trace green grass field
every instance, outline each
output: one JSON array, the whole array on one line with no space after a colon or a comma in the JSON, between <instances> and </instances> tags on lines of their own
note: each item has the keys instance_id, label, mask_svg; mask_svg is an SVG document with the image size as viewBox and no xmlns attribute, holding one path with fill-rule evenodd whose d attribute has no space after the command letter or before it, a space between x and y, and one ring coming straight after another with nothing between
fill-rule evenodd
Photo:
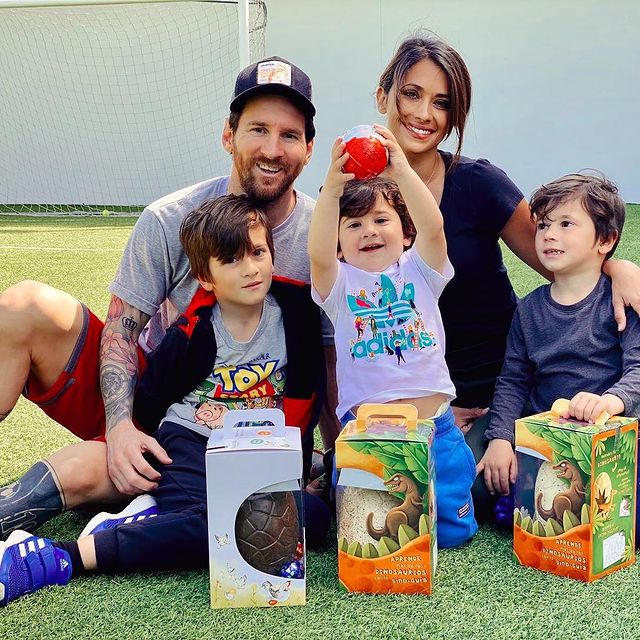
<instances>
[{"instance_id":1,"label":"green grass field","mask_svg":"<svg viewBox=\"0 0 640 640\"><path fill-rule=\"evenodd\" d=\"M208 599L208 577L206 571L183 573L87 578L75 581L68 588L52 588L18 601L0 612L0 638L9 640L162 638L169 639L325 639L410 640L419 638L544 640L553 639L636 639L640 637L637 603L640 590L639 564L589 585L519 567L512 558L510 536L486 526L465 548L440 552L433 596L369 596L343 593L336 580L336 545L333 539L324 550L308 555L308 605L298 608L210 611ZM0 290L26 277L41 280L65 290L87 303L102 318L108 302L107 288L134 220L116 217L74 218L24 218L0 216ZM74 438L22 400L0 428L0 487L20 476L31 464ZM640 205L630 205L627 226L617 256L640 262ZM87 519L67 513L41 528L40 534L56 538L76 537ZM506 251L505 258L519 295L526 293L542 281Z\"/></svg>"}]
</instances>

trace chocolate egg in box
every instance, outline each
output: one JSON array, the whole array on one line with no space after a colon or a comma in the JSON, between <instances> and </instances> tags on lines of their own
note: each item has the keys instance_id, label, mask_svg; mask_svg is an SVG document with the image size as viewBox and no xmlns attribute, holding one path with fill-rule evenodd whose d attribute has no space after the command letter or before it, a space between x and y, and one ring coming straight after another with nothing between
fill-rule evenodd
<instances>
[{"instance_id":1,"label":"chocolate egg in box","mask_svg":"<svg viewBox=\"0 0 640 640\"><path fill-rule=\"evenodd\" d=\"M225 414L222 429L212 431L207 446L206 459L211 608L284 606L305 604L305 552L301 488L302 462L300 431L297 427L285 427L283 412L277 409L231 410Z\"/></svg>"},{"instance_id":2,"label":"chocolate egg in box","mask_svg":"<svg viewBox=\"0 0 640 640\"><path fill-rule=\"evenodd\" d=\"M338 576L341 584L346 590L368 593L431 593L437 555L436 538L435 487L434 462L430 451L435 426L431 420L417 420L417 409L413 405L397 404L363 404L358 409L356 418L347 424L336 440L336 465L339 473L336 489L336 502L338 545Z\"/></svg>"},{"instance_id":3,"label":"chocolate egg in box","mask_svg":"<svg viewBox=\"0 0 640 640\"><path fill-rule=\"evenodd\" d=\"M637 455L638 424L635 418L601 416L594 425L566 417L570 401L561 399L553 403L551 410L516 420L515 439L518 474L514 488L514 555L522 565L583 581L590 582L635 562Z\"/></svg>"}]
</instances>

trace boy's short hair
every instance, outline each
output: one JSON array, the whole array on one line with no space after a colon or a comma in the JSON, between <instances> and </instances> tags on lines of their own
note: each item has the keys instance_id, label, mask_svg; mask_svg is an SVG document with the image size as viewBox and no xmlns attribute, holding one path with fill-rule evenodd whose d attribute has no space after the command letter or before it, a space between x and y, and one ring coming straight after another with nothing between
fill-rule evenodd
<instances>
[{"instance_id":1,"label":"boy's short hair","mask_svg":"<svg viewBox=\"0 0 640 640\"><path fill-rule=\"evenodd\" d=\"M577 199L593 221L596 233L596 239L605 242L616 236L616 240L612 248L604 258L609 259L613 254L620 240L625 218L625 205L618 193L617 186L600 172L568 174L542 186L533 193L530 202L531 215L533 220L542 221L559 206L571 200Z\"/></svg>"},{"instance_id":2,"label":"boy's short hair","mask_svg":"<svg viewBox=\"0 0 640 640\"><path fill-rule=\"evenodd\" d=\"M253 248L249 233L250 229L260 225L265 229L267 244L271 252L272 262L274 258L274 250L271 226L266 216L251 199L245 196L226 195L206 202L197 209L188 214L183 221L180 228L180 241L189 260L193 277L210 281L212 277L209 267L209 258L214 258L225 264L243 256Z\"/></svg>"},{"instance_id":3,"label":"boy's short hair","mask_svg":"<svg viewBox=\"0 0 640 640\"><path fill-rule=\"evenodd\" d=\"M340 218L355 218L363 216L374 207L378 194L382 196L391 207L398 213L402 226L404 236L410 239L412 244L416 236L416 231L403 198L396 183L388 178L376 177L369 180L352 180L346 183L343 194L339 201Z\"/></svg>"}]
</instances>

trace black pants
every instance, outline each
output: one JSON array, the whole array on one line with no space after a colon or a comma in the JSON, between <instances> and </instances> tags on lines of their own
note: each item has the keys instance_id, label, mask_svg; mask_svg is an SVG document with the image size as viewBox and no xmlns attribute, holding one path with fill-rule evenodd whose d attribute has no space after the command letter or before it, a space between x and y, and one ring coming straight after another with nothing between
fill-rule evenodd
<instances>
[{"instance_id":1,"label":"black pants","mask_svg":"<svg viewBox=\"0 0 640 640\"><path fill-rule=\"evenodd\" d=\"M96 555L98 570L104 572L124 572L170 570L184 570L208 567L208 556L205 457L207 439L181 425L165 422L154 435L173 461L170 465L155 465L161 476L158 487L152 494L158 502L159 515L99 532L95 536ZM306 539L309 548L317 547L324 541L330 522L330 511L320 498L302 492L304 504Z\"/></svg>"},{"instance_id":2,"label":"black pants","mask_svg":"<svg viewBox=\"0 0 640 640\"><path fill-rule=\"evenodd\" d=\"M495 523L495 511L496 495L489 494L482 472L476 478L472 487L472 497L474 505L476 519L479 523L488 522ZM465 436L465 440L473 452L476 464L478 463L485 453L489 442L485 438L485 432L489 424L489 413L475 420L472 427Z\"/></svg>"}]
</instances>

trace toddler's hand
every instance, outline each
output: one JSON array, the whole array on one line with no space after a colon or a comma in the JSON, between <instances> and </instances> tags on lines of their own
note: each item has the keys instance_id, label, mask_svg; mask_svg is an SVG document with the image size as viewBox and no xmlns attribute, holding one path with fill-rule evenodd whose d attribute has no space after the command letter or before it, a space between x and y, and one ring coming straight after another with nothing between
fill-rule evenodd
<instances>
[{"instance_id":1,"label":"toddler's hand","mask_svg":"<svg viewBox=\"0 0 640 640\"><path fill-rule=\"evenodd\" d=\"M579 420L587 422L594 423L604 410L609 416L618 415L624 411L624 405L621 399L611 394L599 395L587 392L580 392L571 399L569 407L569 415L574 417Z\"/></svg>"},{"instance_id":2,"label":"toddler's hand","mask_svg":"<svg viewBox=\"0 0 640 640\"><path fill-rule=\"evenodd\" d=\"M507 440L499 439L490 440L487 450L482 458L477 465L476 470L477 474L484 471L484 479L488 490L491 495L497 492L505 495L509 495L509 487L510 483L515 483L517 471L516 458L512 446Z\"/></svg>"},{"instance_id":3,"label":"toddler's hand","mask_svg":"<svg viewBox=\"0 0 640 640\"><path fill-rule=\"evenodd\" d=\"M411 169L411 168L402 149L389 129L379 124L374 124L373 128L380 138L383 145L387 148L389 155L389 162L382 175L387 175L392 179L396 180L398 176Z\"/></svg>"},{"instance_id":4,"label":"toddler's hand","mask_svg":"<svg viewBox=\"0 0 640 640\"><path fill-rule=\"evenodd\" d=\"M349 157L349 153L345 151L345 144L342 138L337 138L334 143L331 152L331 163L327 172L321 193L335 198L339 198L343 195L344 189L344 184L356 176L352 173L343 173L342 168Z\"/></svg>"}]
</instances>

